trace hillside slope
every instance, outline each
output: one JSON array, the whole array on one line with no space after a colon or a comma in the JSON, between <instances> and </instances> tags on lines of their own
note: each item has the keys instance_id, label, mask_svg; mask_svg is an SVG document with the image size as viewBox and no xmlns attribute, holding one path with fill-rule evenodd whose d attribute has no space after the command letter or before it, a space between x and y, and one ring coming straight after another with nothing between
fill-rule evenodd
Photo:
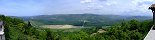
<instances>
[{"instance_id":1,"label":"hillside slope","mask_svg":"<svg viewBox=\"0 0 155 40\"><path fill-rule=\"evenodd\" d=\"M81 26L82 25L84 20L86 21L85 25L88 26L105 26L109 25L107 26L112 25L119 22L123 20L127 21L128 20L135 19L141 21L148 20L152 18L153 17L145 16L126 16L112 15L104 15L90 14L58 14L60 15L56 14L58 15L42 15L38 16L24 17L17 17L20 18L26 21L29 20L30 20L41 23L48 25L57 25L68 24L72 25Z\"/></svg>"}]
</instances>

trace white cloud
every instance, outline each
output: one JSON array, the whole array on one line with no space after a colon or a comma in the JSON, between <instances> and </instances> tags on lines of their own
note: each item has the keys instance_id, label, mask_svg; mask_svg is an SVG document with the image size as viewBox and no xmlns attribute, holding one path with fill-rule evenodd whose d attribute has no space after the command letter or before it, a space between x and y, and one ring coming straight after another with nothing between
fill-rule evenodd
<instances>
[{"instance_id":1,"label":"white cloud","mask_svg":"<svg viewBox=\"0 0 155 40\"><path fill-rule=\"evenodd\" d=\"M148 2L152 3L155 2L155 0L133 0L132 3L136 5L138 5L140 3Z\"/></svg>"},{"instance_id":2,"label":"white cloud","mask_svg":"<svg viewBox=\"0 0 155 40\"><path fill-rule=\"evenodd\" d=\"M82 0L81 3L89 3L93 2L93 0Z\"/></svg>"},{"instance_id":3,"label":"white cloud","mask_svg":"<svg viewBox=\"0 0 155 40\"><path fill-rule=\"evenodd\" d=\"M111 2L107 2L104 4L108 5L108 6L117 4L117 2L113 1Z\"/></svg>"},{"instance_id":4,"label":"white cloud","mask_svg":"<svg viewBox=\"0 0 155 40\"><path fill-rule=\"evenodd\" d=\"M117 14L120 14L121 16L121 13L128 12L132 12L129 14L134 14L132 15L137 14L139 13L141 15L140 13L149 13L148 7L152 4L155 0L106 0L101 2L100 0L82 0L81 3L84 4L85 4L85 6L89 9L85 10L85 11L89 10L87 11L94 10L94 12L98 13L101 12L99 13L104 13L111 14L109 13L115 14L113 13ZM126 13L127 15L130 13Z\"/></svg>"},{"instance_id":5,"label":"white cloud","mask_svg":"<svg viewBox=\"0 0 155 40\"><path fill-rule=\"evenodd\" d=\"M155 0L135 0L133 1L132 2L132 3L135 7L135 9L140 11L141 12L148 12L148 8L152 3L153 5L153 3Z\"/></svg>"},{"instance_id":6,"label":"white cloud","mask_svg":"<svg viewBox=\"0 0 155 40\"><path fill-rule=\"evenodd\" d=\"M103 7L99 2L99 0L82 0L81 3L82 4L87 7L87 9L91 10L92 9L100 8Z\"/></svg>"}]
</instances>

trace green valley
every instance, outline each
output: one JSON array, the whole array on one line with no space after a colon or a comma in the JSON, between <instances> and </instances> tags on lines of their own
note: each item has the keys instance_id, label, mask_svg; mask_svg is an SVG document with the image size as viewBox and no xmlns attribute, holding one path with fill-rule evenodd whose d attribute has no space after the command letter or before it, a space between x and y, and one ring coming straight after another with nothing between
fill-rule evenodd
<instances>
[{"instance_id":1,"label":"green valley","mask_svg":"<svg viewBox=\"0 0 155 40\"><path fill-rule=\"evenodd\" d=\"M96 23L91 25L85 24L87 25L83 28L75 28L59 29L53 29L49 28L37 27L37 26L46 25L50 25L47 27L53 26L53 24L55 28L56 24L59 26L63 26L61 25L72 23L71 21L75 21L76 22L78 20L82 20L78 18L73 18L75 15L73 17L69 16L72 18L67 18L70 20L64 19L68 17L64 16L63 16L64 18L58 17L60 16L54 16L58 18L52 18L54 20L50 20L44 19L47 18L48 18L48 17L44 16L40 16L42 17L46 17L44 18L38 18L30 19L28 19L32 21L25 22L22 20L16 18L12 18L7 16L1 15L0 18L0 20L5 22L5 32L6 40L143 40L143 39L146 35L147 33L150 29L152 25L152 21L149 20L149 17L143 17L146 19L140 20L139 21L138 17L135 17L136 19L133 18L133 21L132 19L128 20L126 20L130 18L124 19L120 19L116 17L114 18L117 19L121 20L123 21L115 21L119 23L116 23L110 26L104 27L105 23L104 25L100 25L102 21L103 20L98 20L103 18L101 16L99 19L97 16L96 18L98 19L86 18L86 19L93 22L93 20L98 23L99 21L99 27L95 25ZM110 17L107 17L106 22L107 21L110 21L109 23L114 23L109 19L108 18ZM64 21L62 22L64 24L59 25L60 20L61 21ZM66 25L67 27L72 25ZM49 22L50 23L45 23L47 22L46 21ZM93 17L92 15L89 17ZM68 22L70 23L66 23L66 21ZM51 19L51 17L49 17L49 18ZM104 18L102 19L105 19L106 17ZM35 26L33 25L38 25L36 26ZM47 20L45 21L43 20ZM54 21L55 19L55 23ZM59 21L58 23L57 21ZM64 25L63 27L65 27ZM103 21L104 23L104 20Z\"/></svg>"}]
</instances>

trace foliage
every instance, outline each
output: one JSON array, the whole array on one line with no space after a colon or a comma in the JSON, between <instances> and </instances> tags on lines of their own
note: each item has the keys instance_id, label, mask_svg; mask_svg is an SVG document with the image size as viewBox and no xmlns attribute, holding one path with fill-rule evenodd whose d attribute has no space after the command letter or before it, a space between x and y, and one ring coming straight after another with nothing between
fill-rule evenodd
<instances>
[{"instance_id":1,"label":"foliage","mask_svg":"<svg viewBox=\"0 0 155 40\"><path fill-rule=\"evenodd\" d=\"M122 23L114 25L114 26L107 28L105 28L103 29L107 32L101 33L96 32L100 29L102 29L104 28L99 27L101 28L96 27L88 28L83 28L78 30L80 31L72 31L74 32L67 31L67 32L64 30L59 31L55 30L55 31L51 29L45 29L31 26L27 26L29 25L23 22L25 21L19 20L21 19L12 18L2 15L0 16L0 20L1 20L5 22L5 34L6 40L143 40L143 39L146 35L147 33L150 29L152 25L152 22L150 21L146 21L140 22L136 20L126 21L128 22L124 21ZM93 35L92 35L93 33L97 33Z\"/></svg>"},{"instance_id":2,"label":"foliage","mask_svg":"<svg viewBox=\"0 0 155 40\"><path fill-rule=\"evenodd\" d=\"M127 16L113 15L104 15L90 14L58 14L56 15L44 15L34 16L28 17L30 16L26 17L21 17L21 19L28 20L32 20L32 21L36 23L34 24L38 24L41 25L39 24L52 25L63 25L67 24L79 26L83 25L83 21L85 20L86 21L85 26L89 26L87 27L92 26L110 26L118 22L120 22L124 19L125 20L129 20L136 19L140 21L142 21L146 20L151 19L151 17L145 16ZM18 18L20 18L19 16Z\"/></svg>"}]
</instances>

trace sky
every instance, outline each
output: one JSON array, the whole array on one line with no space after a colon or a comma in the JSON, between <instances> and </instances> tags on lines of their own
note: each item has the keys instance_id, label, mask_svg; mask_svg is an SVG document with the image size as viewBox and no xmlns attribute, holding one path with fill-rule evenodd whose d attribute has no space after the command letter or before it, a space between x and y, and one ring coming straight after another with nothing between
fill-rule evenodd
<instances>
[{"instance_id":1,"label":"sky","mask_svg":"<svg viewBox=\"0 0 155 40\"><path fill-rule=\"evenodd\" d=\"M126 15L141 16L152 16L151 10L148 9L148 8L151 4L155 3L155 0L0 0L0 14L6 15L9 16L28 16L41 15L45 15L60 14L82 14L87 13L94 14L109 15Z\"/></svg>"}]
</instances>

